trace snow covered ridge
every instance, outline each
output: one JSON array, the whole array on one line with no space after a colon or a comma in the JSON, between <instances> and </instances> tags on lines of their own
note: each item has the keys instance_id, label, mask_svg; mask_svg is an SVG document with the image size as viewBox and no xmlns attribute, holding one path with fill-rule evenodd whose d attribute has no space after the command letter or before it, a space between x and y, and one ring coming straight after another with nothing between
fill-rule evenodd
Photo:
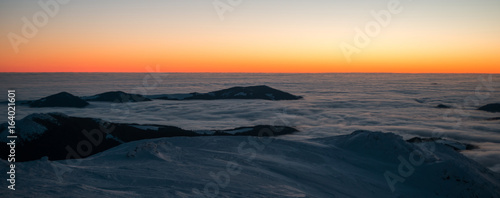
<instances>
[{"instance_id":1,"label":"snow covered ridge","mask_svg":"<svg viewBox=\"0 0 500 198\"><path fill-rule=\"evenodd\" d=\"M15 192L0 189L3 196L10 197L70 197L76 194L83 197L182 197L186 198L205 197L360 197L500 197L500 175L491 171L447 146L430 142L411 143L392 133L357 131L351 134L300 141L273 139L269 142L256 140L251 144L247 144L251 137L232 136L180 137L143 140L125 143L82 160L51 161L39 160L15 164L20 172L18 180L20 190ZM392 172L398 175L399 169L412 174L404 175L404 180L395 182L393 192L383 173ZM422 154L415 159L421 163L409 170L406 163L402 163L400 158L408 158L414 151ZM60 176L56 170L65 171ZM62 181L56 182L59 177Z\"/></svg>"},{"instance_id":2,"label":"snow covered ridge","mask_svg":"<svg viewBox=\"0 0 500 198\"><path fill-rule=\"evenodd\" d=\"M16 122L16 133L18 137L17 142L21 144L24 142L28 142L35 139L44 134L47 129L45 125L54 125L59 126L60 124L57 119L52 116L52 115L64 117L68 117L61 113L57 113L45 114L37 113L29 115L22 119ZM7 123L2 123L0 126L0 141L7 142L7 137L9 134L7 129ZM40 121L44 122L46 124L41 124Z\"/></svg>"},{"instance_id":3,"label":"snow covered ridge","mask_svg":"<svg viewBox=\"0 0 500 198\"><path fill-rule=\"evenodd\" d=\"M251 127L242 127L234 129L222 130L211 130L195 131L185 130L174 126L154 125L125 124L121 123L111 123L100 119L72 117L59 113L50 113L46 114L32 114L21 120L17 123L18 145L16 149L18 156L17 161L25 161L36 160L46 156L51 160L59 160L77 158L84 158L124 143L138 140L168 137L186 136L190 137L199 136L276 136L290 134L299 131L291 127L281 126L258 125ZM8 134L6 122L0 126L1 142L7 142L5 138ZM4 152L1 157L7 156L8 149L6 144L2 143L0 146L1 152Z\"/></svg>"}]
</instances>

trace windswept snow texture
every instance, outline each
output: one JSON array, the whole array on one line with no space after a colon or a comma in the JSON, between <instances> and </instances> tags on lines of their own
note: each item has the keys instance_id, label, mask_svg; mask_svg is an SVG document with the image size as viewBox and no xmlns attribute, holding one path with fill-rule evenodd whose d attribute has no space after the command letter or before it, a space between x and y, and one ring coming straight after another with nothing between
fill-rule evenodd
<instances>
[{"instance_id":1,"label":"windswept snow texture","mask_svg":"<svg viewBox=\"0 0 500 198\"><path fill-rule=\"evenodd\" d=\"M137 141L124 144L88 158L79 160L49 161L45 159L17 164L19 177L17 188L23 191L11 191L4 188L0 190L2 196L51 197L79 196L84 197L249 197L441 197L500 197L500 176L446 146L429 142L412 144L405 141L399 136L391 133L358 131L348 135L325 137L302 142L272 138L256 139L245 137L179 137ZM403 177L405 181L389 184L384 175L390 173ZM405 177L398 174L398 168L401 163L408 163L413 167L412 171L404 170ZM411 159L412 153L418 153L419 155Z\"/></svg>"},{"instance_id":2,"label":"windswept snow texture","mask_svg":"<svg viewBox=\"0 0 500 198\"><path fill-rule=\"evenodd\" d=\"M35 139L44 134L48 130L44 124L40 124L40 120L51 125L56 125L56 126L60 125L57 119L53 117L53 115L60 116L65 116L64 114L56 113L52 114L32 114L16 122L17 128L15 128L16 133L15 135L19 137L16 140L17 143L21 143L29 142ZM3 143L8 141L7 136L10 136L7 122L0 125L0 141Z\"/></svg>"}]
</instances>

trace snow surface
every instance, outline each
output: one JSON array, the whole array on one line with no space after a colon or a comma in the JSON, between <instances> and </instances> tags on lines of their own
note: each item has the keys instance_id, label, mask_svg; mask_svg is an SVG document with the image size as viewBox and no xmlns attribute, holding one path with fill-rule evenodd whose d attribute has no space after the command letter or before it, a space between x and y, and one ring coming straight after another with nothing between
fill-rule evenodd
<instances>
[{"instance_id":1,"label":"snow surface","mask_svg":"<svg viewBox=\"0 0 500 198\"><path fill-rule=\"evenodd\" d=\"M242 128L240 129L231 130L227 131L224 131L224 133L234 134L247 132L252 130L254 128Z\"/></svg>"},{"instance_id":2,"label":"snow surface","mask_svg":"<svg viewBox=\"0 0 500 198\"><path fill-rule=\"evenodd\" d=\"M193 131L199 134L205 134L210 135L215 133L215 131L207 130L197 130Z\"/></svg>"},{"instance_id":3,"label":"snow surface","mask_svg":"<svg viewBox=\"0 0 500 198\"><path fill-rule=\"evenodd\" d=\"M146 130L151 130L156 131L160 128L158 126L154 126L142 125L129 125L131 126L139 129Z\"/></svg>"},{"instance_id":4,"label":"snow surface","mask_svg":"<svg viewBox=\"0 0 500 198\"><path fill-rule=\"evenodd\" d=\"M387 133L376 133L360 131L350 135L326 137L303 142L273 138L261 140L244 137L179 137L137 141L124 144L85 159L77 160L51 161L45 159L15 164L18 168L17 188L22 190L11 191L4 188L0 189L2 196L53 197L148 197L200 197L196 192L204 193L205 186L212 186L203 197L293 197L481 197L499 197L500 176L444 145L434 145L433 155L424 155L424 163L414 167L414 173L406 177L404 182L396 183L394 192L391 190L384 176L387 171L398 173L398 156L408 157L412 151L424 152L431 147L407 143L399 136ZM251 146L249 141L256 141L258 147ZM220 180L213 179L223 175ZM218 192L213 187L218 186Z\"/></svg>"},{"instance_id":5,"label":"snow surface","mask_svg":"<svg viewBox=\"0 0 500 198\"><path fill-rule=\"evenodd\" d=\"M50 122L58 125L57 119L53 118L51 115L43 113L37 113L35 114L31 114L16 122L15 134L19 139L15 140L19 143L28 142L43 134L48 129L36 121L40 121ZM0 141L4 142L8 142L7 138L10 134L6 123L1 124L6 127L0 134ZM59 113L54 114L61 116L66 116L66 115Z\"/></svg>"}]
</instances>

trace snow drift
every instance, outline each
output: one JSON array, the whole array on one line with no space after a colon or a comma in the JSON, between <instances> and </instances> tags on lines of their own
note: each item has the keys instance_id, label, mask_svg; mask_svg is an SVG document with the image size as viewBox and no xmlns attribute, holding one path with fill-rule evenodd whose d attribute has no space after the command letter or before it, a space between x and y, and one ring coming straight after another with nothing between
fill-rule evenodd
<instances>
[{"instance_id":1,"label":"snow drift","mask_svg":"<svg viewBox=\"0 0 500 198\"><path fill-rule=\"evenodd\" d=\"M107 197L304 197L499 197L500 176L471 160L447 146L430 142L410 143L403 140L400 136L390 133L363 131L357 131L352 134L315 139L301 142L272 138L243 137L237 136L178 137L136 141L123 144L88 158L76 160L50 161L44 159L16 164L19 170L18 189L14 192L1 189L3 196L69 196L76 195L84 197L102 196Z\"/></svg>"}]
</instances>

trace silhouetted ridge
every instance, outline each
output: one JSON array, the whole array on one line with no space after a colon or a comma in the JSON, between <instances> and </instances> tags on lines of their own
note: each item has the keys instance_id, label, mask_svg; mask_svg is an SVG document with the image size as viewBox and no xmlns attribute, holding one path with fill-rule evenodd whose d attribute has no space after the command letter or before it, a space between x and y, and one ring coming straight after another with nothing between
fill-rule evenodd
<instances>
[{"instance_id":1,"label":"silhouetted ridge","mask_svg":"<svg viewBox=\"0 0 500 198\"><path fill-rule=\"evenodd\" d=\"M28 103L30 107L78 107L80 108L89 105L89 103L82 99L69 93L65 92L60 92L60 93L52 95L42 98L41 99L29 102Z\"/></svg>"},{"instance_id":2,"label":"silhouetted ridge","mask_svg":"<svg viewBox=\"0 0 500 198\"><path fill-rule=\"evenodd\" d=\"M201 93L177 94L168 94L156 97L157 99L172 100L205 100L228 99L253 99L276 100L295 100L303 98L298 96L263 85L258 86L240 87L234 87L217 91L206 93Z\"/></svg>"},{"instance_id":3,"label":"silhouetted ridge","mask_svg":"<svg viewBox=\"0 0 500 198\"><path fill-rule=\"evenodd\" d=\"M107 92L88 97L83 97L88 101L97 101L112 102L119 103L132 102L136 102L151 101L151 99L145 97L139 94L131 94L120 91L110 91L112 92Z\"/></svg>"},{"instance_id":4,"label":"silhouetted ridge","mask_svg":"<svg viewBox=\"0 0 500 198\"><path fill-rule=\"evenodd\" d=\"M491 104L488 104L478 108L478 110L480 110L490 112L500 112L500 103L495 103Z\"/></svg>"},{"instance_id":5,"label":"silhouetted ridge","mask_svg":"<svg viewBox=\"0 0 500 198\"><path fill-rule=\"evenodd\" d=\"M500 120L500 117L492 117L494 118L489 118L485 120L492 121Z\"/></svg>"},{"instance_id":6,"label":"silhouetted ridge","mask_svg":"<svg viewBox=\"0 0 500 198\"><path fill-rule=\"evenodd\" d=\"M435 108L446 109L453 108L451 106L442 104L437 105Z\"/></svg>"},{"instance_id":7,"label":"silhouetted ridge","mask_svg":"<svg viewBox=\"0 0 500 198\"><path fill-rule=\"evenodd\" d=\"M258 86L240 87L234 87L217 91L206 93L171 94L156 95L147 97L139 94L132 94L119 91L115 91L107 92L91 96L78 97L66 92L63 92L33 101L28 101L27 104L31 107L84 107L90 104L86 101L112 102L116 103L137 102L152 101L152 99L175 100L206 100L229 99L253 99L276 100L297 100L302 98L301 96L297 96L292 94L263 85Z\"/></svg>"}]
</instances>

